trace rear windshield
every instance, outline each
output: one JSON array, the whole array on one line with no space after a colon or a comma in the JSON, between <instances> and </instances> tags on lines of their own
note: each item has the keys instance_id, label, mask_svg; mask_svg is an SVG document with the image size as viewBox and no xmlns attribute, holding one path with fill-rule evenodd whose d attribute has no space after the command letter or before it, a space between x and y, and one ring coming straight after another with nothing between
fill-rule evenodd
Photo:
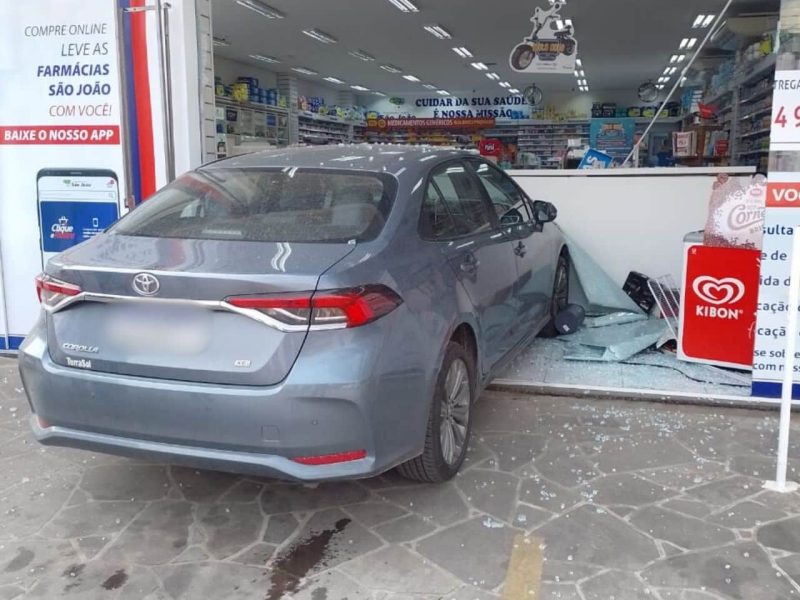
<instances>
[{"instance_id":1,"label":"rear windshield","mask_svg":"<svg viewBox=\"0 0 800 600\"><path fill-rule=\"evenodd\" d=\"M114 226L110 231L126 235L170 238L274 242L333 242L367 241L375 238L382 229L391 209L395 190L394 179L383 174L294 168L272 169L236 169L214 168L189 172L158 192Z\"/></svg>"}]
</instances>

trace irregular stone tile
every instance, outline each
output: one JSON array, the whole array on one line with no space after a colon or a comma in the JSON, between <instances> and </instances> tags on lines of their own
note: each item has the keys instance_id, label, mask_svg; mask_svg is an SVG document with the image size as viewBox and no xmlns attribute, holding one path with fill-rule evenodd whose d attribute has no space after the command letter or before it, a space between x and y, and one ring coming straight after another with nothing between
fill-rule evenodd
<instances>
[{"instance_id":1,"label":"irregular stone tile","mask_svg":"<svg viewBox=\"0 0 800 600\"><path fill-rule=\"evenodd\" d=\"M675 492L669 489L645 480L633 474L626 474L609 475L596 480L589 484L590 488L594 493L593 502L604 505L613 504L636 506L653 503L673 496Z\"/></svg>"},{"instance_id":2,"label":"irregular stone tile","mask_svg":"<svg viewBox=\"0 0 800 600\"><path fill-rule=\"evenodd\" d=\"M369 502L367 503L347 506L346 511L357 520L367 527L371 527L385 522L406 514L406 511L394 505L387 502Z\"/></svg>"},{"instance_id":3,"label":"irregular stone tile","mask_svg":"<svg viewBox=\"0 0 800 600\"><path fill-rule=\"evenodd\" d=\"M515 527L528 531L530 531L543 523L553 517L553 513L539 508L523 504L518 504L512 513L511 524Z\"/></svg>"},{"instance_id":4,"label":"irregular stone tile","mask_svg":"<svg viewBox=\"0 0 800 600\"><path fill-rule=\"evenodd\" d=\"M538 472L549 480L565 487L574 487L584 483L596 477L600 474L589 460L572 445L568 444L559 444L554 446L549 446L547 450L534 460L534 464Z\"/></svg>"},{"instance_id":5,"label":"irregular stone tile","mask_svg":"<svg viewBox=\"0 0 800 600\"><path fill-rule=\"evenodd\" d=\"M579 492L573 490L569 490L538 476L522 481L519 493L519 500L526 503L552 511L557 513L569 509L582 500Z\"/></svg>"},{"instance_id":6,"label":"irregular stone tile","mask_svg":"<svg viewBox=\"0 0 800 600\"><path fill-rule=\"evenodd\" d=\"M792 554L792 555L782 558L776 560L776 562L796 584L800 585L800 554Z\"/></svg>"},{"instance_id":7,"label":"irregular stone tile","mask_svg":"<svg viewBox=\"0 0 800 600\"><path fill-rule=\"evenodd\" d=\"M708 523L702 520L687 516L657 507L644 507L631 515L629 522L642 531L653 537L668 541L683 548L696 549L717 546L734 540L734 535L730 530Z\"/></svg>"},{"instance_id":8,"label":"irregular stone tile","mask_svg":"<svg viewBox=\"0 0 800 600\"><path fill-rule=\"evenodd\" d=\"M686 494L691 496L703 502L719 506L723 506L753 495L761 491L761 483L751 478L737 475L729 478L716 481L686 490Z\"/></svg>"},{"instance_id":9,"label":"irregular stone tile","mask_svg":"<svg viewBox=\"0 0 800 600\"><path fill-rule=\"evenodd\" d=\"M602 444L597 456L597 466L603 473L609 473L649 469L686 463L694 463L695 457L680 444L672 439L666 438L642 437L638 439L625 438L621 440L610 441Z\"/></svg>"},{"instance_id":10,"label":"irregular stone tile","mask_svg":"<svg viewBox=\"0 0 800 600\"><path fill-rule=\"evenodd\" d=\"M90 560L98 554L111 542L112 538L110 535L99 535L95 536L78 537L74 540L78 547L81 553L85 556L87 560Z\"/></svg>"},{"instance_id":11,"label":"irregular stone tile","mask_svg":"<svg viewBox=\"0 0 800 600\"><path fill-rule=\"evenodd\" d=\"M323 483L316 487L309 487L298 484L289 484L267 485L261 494L261 505L265 513L270 515L289 512L300 512L363 502L369 494L364 488L353 482L337 482L335 483Z\"/></svg>"},{"instance_id":12,"label":"irregular stone tile","mask_svg":"<svg viewBox=\"0 0 800 600\"><path fill-rule=\"evenodd\" d=\"M232 503L233 502L252 502L256 501L263 488L262 484L247 480L241 480L236 483L220 497L220 502Z\"/></svg>"},{"instance_id":13,"label":"irregular stone tile","mask_svg":"<svg viewBox=\"0 0 800 600\"><path fill-rule=\"evenodd\" d=\"M290 514L281 514L268 517L267 527L262 541L273 544L280 545L286 540L296 531L299 524L296 518Z\"/></svg>"},{"instance_id":14,"label":"irregular stone tile","mask_svg":"<svg viewBox=\"0 0 800 600\"><path fill-rule=\"evenodd\" d=\"M478 402L473 410L473 418L482 433L491 432L518 432L522 426L531 428L537 426L537 416L542 414L541 404L537 406L539 400L538 396L535 402L529 398L515 397L504 395L492 394L491 399Z\"/></svg>"},{"instance_id":15,"label":"irregular stone tile","mask_svg":"<svg viewBox=\"0 0 800 600\"><path fill-rule=\"evenodd\" d=\"M206 535L207 541L205 545L209 552L217 559L222 559L238 552L256 541L261 531L263 517L257 505L252 503L232 503L202 506L198 512L199 523Z\"/></svg>"},{"instance_id":16,"label":"irregular stone tile","mask_svg":"<svg viewBox=\"0 0 800 600\"><path fill-rule=\"evenodd\" d=\"M442 484L420 485L409 488L382 491L378 492L382 497L426 519L431 519L441 525L447 525L468 517L468 508L452 482Z\"/></svg>"},{"instance_id":17,"label":"irregular stone tile","mask_svg":"<svg viewBox=\"0 0 800 600\"><path fill-rule=\"evenodd\" d=\"M660 556L653 540L646 536L624 521L605 512L599 512L594 508L581 506L547 523L535 531L535 535L543 538L546 545L546 556L551 559L566 561L573 561L614 568L637 569ZM592 543L586 543L586 536L590 531Z\"/></svg>"},{"instance_id":18,"label":"irregular stone tile","mask_svg":"<svg viewBox=\"0 0 800 600\"><path fill-rule=\"evenodd\" d=\"M637 474L655 483L681 491L699 485L726 478L730 476L723 464L707 461L698 461L694 463L655 469L645 469Z\"/></svg>"},{"instance_id":19,"label":"irregular stone tile","mask_svg":"<svg viewBox=\"0 0 800 600\"><path fill-rule=\"evenodd\" d=\"M663 507L692 517L703 518L710 514L715 507L703 502L681 498L674 498L660 505Z\"/></svg>"},{"instance_id":20,"label":"irregular stone tile","mask_svg":"<svg viewBox=\"0 0 800 600\"><path fill-rule=\"evenodd\" d=\"M400 475L396 469L393 469L371 478L359 480L357 483L369 490L375 490L399 487L412 487L419 484Z\"/></svg>"},{"instance_id":21,"label":"irregular stone tile","mask_svg":"<svg viewBox=\"0 0 800 600\"><path fill-rule=\"evenodd\" d=\"M783 550L794 553L800 553L800 516L775 522L760 527L757 532L756 539L762 544L769 547Z\"/></svg>"},{"instance_id":22,"label":"irregular stone tile","mask_svg":"<svg viewBox=\"0 0 800 600\"><path fill-rule=\"evenodd\" d=\"M299 590L291 595L292 600L373 600L370 591L347 575L336 571L329 571L312 578L303 581ZM387 594L387 600L392 596Z\"/></svg>"},{"instance_id":23,"label":"irregular stone tile","mask_svg":"<svg viewBox=\"0 0 800 600\"><path fill-rule=\"evenodd\" d=\"M243 564L264 567L274 553L276 548L275 545L262 542L258 542L240 554L231 559L232 561Z\"/></svg>"},{"instance_id":24,"label":"irregular stone tile","mask_svg":"<svg viewBox=\"0 0 800 600\"><path fill-rule=\"evenodd\" d=\"M187 500L195 502L212 502L216 500L235 483L240 480L240 476L224 472L199 470L185 467L171 466L170 472L183 495Z\"/></svg>"},{"instance_id":25,"label":"irregular stone tile","mask_svg":"<svg viewBox=\"0 0 800 600\"><path fill-rule=\"evenodd\" d=\"M482 438L487 447L494 453L497 468L503 471L512 471L529 462L543 451L547 442L544 436L514 433L506 434L486 434Z\"/></svg>"},{"instance_id":26,"label":"irregular stone tile","mask_svg":"<svg viewBox=\"0 0 800 600\"><path fill-rule=\"evenodd\" d=\"M195 563L193 564L167 565L156 569L166 591L172 598L198 599L202 598L231 600L236 599L249 600L253 598L264 598L270 588L270 580L266 571L262 568L232 563Z\"/></svg>"},{"instance_id":27,"label":"irregular stone tile","mask_svg":"<svg viewBox=\"0 0 800 600\"><path fill-rule=\"evenodd\" d=\"M800 514L800 504L797 493L791 494L762 490L762 492L752 497L751 499L769 508L782 511L791 514Z\"/></svg>"},{"instance_id":28,"label":"irregular stone tile","mask_svg":"<svg viewBox=\"0 0 800 600\"><path fill-rule=\"evenodd\" d=\"M188 547L170 562L174 564L206 561L211 559L211 557L201 546L193 545Z\"/></svg>"},{"instance_id":29,"label":"irregular stone tile","mask_svg":"<svg viewBox=\"0 0 800 600\"><path fill-rule=\"evenodd\" d=\"M58 514L44 529L43 534L49 536L57 538L71 538L114 533L122 529L141 511L145 504L140 502L120 501L109 501L107 502L92 502L63 509Z\"/></svg>"},{"instance_id":30,"label":"irregular stone tile","mask_svg":"<svg viewBox=\"0 0 800 600\"><path fill-rule=\"evenodd\" d=\"M676 546L665 541L660 542L661 547L664 552L665 556L674 556L680 554L684 554L685 550Z\"/></svg>"},{"instance_id":31,"label":"irregular stone tile","mask_svg":"<svg viewBox=\"0 0 800 600\"><path fill-rule=\"evenodd\" d=\"M382 546L382 542L372 533L351 519L341 509L329 509L316 513L306 524L293 542L276 556L272 564L274 568L297 578L309 576L331 568Z\"/></svg>"},{"instance_id":32,"label":"irregular stone tile","mask_svg":"<svg viewBox=\"0 0 800 600\"><path fill-rule=\"evenodd\" d=\"M26 594L26 598L40 598L48 600L55 598L75 598L83 600L113 598L121 600L138 600L158 589L158 581L150 571L137 565L128 565L103 561L92 561L73 571L61 573L50 572L38 580L35 586Z\"/></svg>"},{"instance_id":33,"label":"irregular stone tile","mask_svg":"<svg viewBox=\"0 0 800 600\"><path fill-rule=\"evenodd\" d=\"M26 589L16 586L12 586L0 586L0 600L13 600L20 597L25 593Z\"/></svg>"},{"instance_id":34,"label":"irregular stone tile","mask_svg":"<svg viewBox=\"0 0 800 600\"><path fill-rule=\"evenodd\" d=\"M191 506L188 502L175 500L163 500L155 502L146 508L115 541L112 548L131 562L147 565L156 565L166 563L176 557L186 548L190 525L192 521Z\"/></svg>"},{"instance_id":35,"label":"irregular stone tile","mask_svg":"<svg viewBox=\"0 0 800 600\"><path fill-rule=\"evenodd\" d=\"M60 573L70 566L81 563L81 558L68 542L53 541L35 538L0 544L0 585L7 585L18 586L28 589L40 578L49 573L56 572Z\"/></svg>"},{"instance_id":36,"label":"irregular stone tile","mask_svg":"<svg viewBox=\"0 0 800 600\"><path fill-rule=\"evenodd\" d=\"M609 511L618 516L623 518L625 517L635 510L635 507L629 506L616 505L612 505L607 507Z\"/></svg>"},{"instance_id":37,"label":"irregular stone tile","mask_svg":"<svg viewBox=\"0 0 800 600\"><path fill-rule=\"evenodd\" d=\"M441 571L415 553L396 545L391 545L371 554L357 558L339 568L367 588L385 590L395 593L424 594L440 595L456 588L460 583L457 579ZM409 573L414 573L414 577L409 577Z\"/></svg>"},{"instance_id":38,"label":"irregular stone tile","mask_svg":"<svg viewBox=\"0 0 800 600\"><path fill-rule=\"evenodd\" d=\"M644 570L641 575L645 581L652 585L659 587L706 589L727 599L748 600L786 600L797 595L785 577L777 577L776 572L765 552L754 542L738 542L725 547L689 553L660 560Z\"/></svg>"},{"instance_id":39,"label":"irregular stone tile","mask_svg":"<svg viewBox=\"0 0 800 600\"><path fill-rule=\"evenodd\" d=\"M754 478L769 479L774 478L775 470L775 457L768 457L750 454L748 455L738 455L731 458L729 463L731 471ZM787 479L793 479L791 471ZM793 470L790 462L789 469Z\"/></svg>"},{"instance_id":40,"label":"irregular stone tile","mask_svg":"<svg viewBox=\"0 0 800 600\"><path fill-rule=\"evenodd\" d=\"M121 464L95 466L86 471L81 482L81 488L96 500L108 500L147 501L164 498L169 490L170 484L165 467L153 465Z\"/></svg>"},{"instance_id":41,"label":"irregular stone tile","mask_svg":"<svg viewBox=\"0 0 800 600\"><path fill-rule=\"evenodd\" d=\"M497 595L473 586L463 586L457 590L443 596L443 600L498 600L499 596Z\"/></svg>"},{"instance_id":42,"label":"irregular stone tile","mask_svg":"<svg viewBox=\"0 0 800 600\"><path fill-rule=\"evenodd\" d=\"M540 588L540 596L542 600L583 600L580 596L576 584L561 584L549 582L543 582Z\"/></svg>"},{"instance_id":43,"label":"irregular stone tile","mask_svg":"<svg viewBox=\"0 0 800 600\"><path fill-rule=\"evenodd\" d=\"M414 514L410 514L398 519L373 528L376 533L388 542L393 543L397 543L415 540L428 534L436 529L436 525L430 520L426 520Z\"/></svg>"},{"instance_id":44,"label":"irregular stone tile","mask_svg":"<svg viewBox=\"0 0 800 600\"><path fill-rule=\"evenodd\" d=\"M38 531L59 511L69 498L77 480L77 476L56 474L35 478L6 490L0 494L0 539L17 539L26 537Z\"/></svg>"},{"instance_id":45,"label":"irregular stone tile","mask_svg":"<svg viewBox=\"0 0 800 600\"><path fill-rule=\"evenodd\" d=\"M710 516L708 520L730 528L743 529L749 529L759 525L784 518L786 516L783 512L772 509L752 501L747 500L730 507L719 511Z\"/></svg>"},{"instance_id":46,"label":"irregular stone tile","mask_svg":"<svg viewBox=\"0 0 800 600\"><path fill-rule=\"evenodd\" d=\"M416 549L421 554L458 577L464 582L485 589L492 590L504 580L515 532L511 527L488 528L483 525L482 518L476 518L466 522L451 526L417 543Z\"/></svg>"},{"instance_id":47,"label":"irregular stone tile","mask_svg":"<svg viewBox=\"0 0 800 600\"><path fill-rule=\"evenodd\" d=\"M495 456L489 449L483 438L478 438L478 434L473 434L469 443L467 451L461 470L463 472L477 466L483 465L490 459L496 462Z\"/></svg>"},{"instance_id":48,"label":"irregular stone tile","mask_svg":"<svg viewBox=\"0 0 800 600\"><path fill-rule=\"evenodd\" d=\"M552 560L545 558L543 562L542 571L542 580L556 583L575 582L592 576L601 571L601 568L595 566L577 563L573 561L568 562ZM547 553L545 547L545 554Z\"/></svg>"},{"instance_id":49,"label":"irregular stone tile","mask_svg":"<svg viewBox=\"0 0 800 600\"><path fill-rule=\"evenodd\" d=\"M725 600L718 596L699 590L685 590L680 597L683 600ZM668 596L664 591L660 595L665 600L671 600L672 596Z\"/></svg>"},{"instance_id":50,"label":"irregular stone tile","mask_svg":"<svg viewBox=\"0 0 800 600\"><path fill-rule=\"evenodd\" d=\"M644 584L632 574L624 571L606 571L578 584L578 586L586 600L640 600L653 595L653 590Z\"/></svg>"},{"instance_id":51,"label":"irregular stone tile","mask_svg":"<svg viewBox=\"0 0 800 600\"><path fill-rule=\"evenodd\" d=\"M467 501L473 508L504 521L509 522L517 500L517 489L519 482L517 478L511 475L501 472L482 469L474 469L456 477L456 484L466 497Z\"/></svg>"}]
</instances>

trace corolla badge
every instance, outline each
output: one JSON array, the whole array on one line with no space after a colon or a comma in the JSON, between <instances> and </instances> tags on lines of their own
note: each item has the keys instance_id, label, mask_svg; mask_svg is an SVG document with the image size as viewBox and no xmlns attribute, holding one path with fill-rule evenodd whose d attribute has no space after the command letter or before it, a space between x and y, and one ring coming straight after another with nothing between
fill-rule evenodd
<instances>
[{"instance_id":1,"label":"corolla badge","mask_svg":"<svg viewBox=\"0 0 800 600\"><path fill-rule=\"evenodd\" d=\"M160 288L160 281L152 274L143 272L135 275L132 281L132 287L134 291L143 296L151 296L157 294Z\"/></svg>"},{"instance_id":2,"label":"corolla badge","mask_svg":"<svg viewBox=\"0 0 800 600\"><path fill-rule=\"evenodd\" d=\"M62 349L66 351L88 353L92 353L94 354L99 352L99 347L90 345L80 344L66 342L62 344Z\"/></svg>"},{"instance_id":3,"label":"corolla badge","mask_svg":"<svg viewBox=\"0 0 800 600\"><path fill-rule=\"evenodd\" d=\"M735 278L729 277L719 279L709 276L700 276L695 279L692 287L695 294L708 303L715 305L734 304L740 300L745 294L745 286L741 281Z\"/></svg>"}]
</instances>

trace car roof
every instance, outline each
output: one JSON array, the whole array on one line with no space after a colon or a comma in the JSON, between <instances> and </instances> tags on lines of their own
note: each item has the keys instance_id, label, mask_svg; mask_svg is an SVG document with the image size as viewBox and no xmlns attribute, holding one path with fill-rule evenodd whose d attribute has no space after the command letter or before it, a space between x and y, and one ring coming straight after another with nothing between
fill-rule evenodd
<instances>
[{"instance_id":1,"label":"car roof","mask_svg":"<svg viewBox=\"0 0 800 600\"><path fill-rule=\"evenodd\" d=\"M415 166L408 171L415 171L426 165L437 164L443 160L465 156L477 156L476 152L432 146L413 146L393 144L368 144L364 143L315 146L293 146L250 153L220 160L201 167L203 169L228 168L286 167L344 169L355 169L364 171L397 173L401 168Z\"/></svg>"}]
</instances>

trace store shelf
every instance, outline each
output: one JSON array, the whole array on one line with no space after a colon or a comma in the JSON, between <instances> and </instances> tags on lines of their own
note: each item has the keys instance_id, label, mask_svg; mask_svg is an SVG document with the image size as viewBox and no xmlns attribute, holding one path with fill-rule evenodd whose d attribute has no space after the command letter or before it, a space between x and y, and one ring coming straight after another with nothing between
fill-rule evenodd
<instances>
[{"instance_id":1,"label":"store shelf","mask_svg":"<svg viewBox=\"0 0 800 600\"><path fill-rule=\"evenodd\" d=\"M740 157L753 156L764 154L768 154L769 153L769 149L767 148L763 148L765 149L754 150L742 152L738 152Z\"/></svg>"},{"instance_id":2,"label":"store shelf","mask_svg":"<svg viewBox=\"0 0 800 600\"><path fill-rule=\"evenodd\" d=\"M768 106L761 109L757 110L745 115L740 118L741 121L748 120L752 118L756 118L770 114L771 114L772 110L772 106Z\"/></svg>"},{"instance_id":3,"label":"store shelf","mask_svg":"<svg viewBox=\"0 0 800 600\"><path fill-rule=\"evenodd\" d=\"M739 136L742 139L753 137L761 135L769 134L771 130L769 128L765 128L755 131L745 133Z\"/></svg>"},{"instance_id":4,"label":"store shelf","mask_svg":"<svg viewBox=\"0 0 800 600\"><path fill-rule=\"evenodd\" d=\"M739 76L739 85L744 86L755 83L759 80L769 75L771 71L775 71L777 54L770 54L753 63L747 68L745 73Z\"/></svg>"},{"instance_id":5,"label":"store shelf","mask_svg":"<svg viewBox=\"0 0 800 600\"><path fill-rule=\"evenodd\" d=\"M741 100L740 100L739 104L742 105L747 104L766 97L773 93L773 86L771 85Z\"/></svg>"},{"instance_id":6,"label":"store shelf","mask_svg":"<svg viewBox=\"0 0 800 600\"><path fill-rule=\"evenodd\" d=\"M240 108L244 108L259 111L275 113L284 116L288 116L288 109L272 105L249 102L239 102L224 96L215 96L215 103L219 105Z\"/></svg>"}]
</instances>

